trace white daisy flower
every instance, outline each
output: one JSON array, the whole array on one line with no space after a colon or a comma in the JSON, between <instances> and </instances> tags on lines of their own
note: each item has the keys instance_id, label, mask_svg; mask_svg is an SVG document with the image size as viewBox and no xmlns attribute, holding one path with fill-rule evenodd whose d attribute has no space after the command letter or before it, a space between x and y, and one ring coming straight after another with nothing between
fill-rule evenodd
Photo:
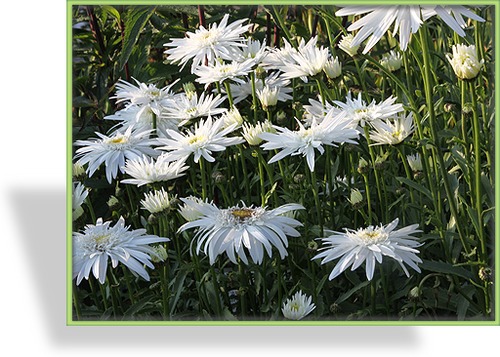
<instances>
[{"instance_id":1,"label":"white daisy flower","mask_svg":"<svg viewBox=\"0 0 500 357\"><path fill-rule=\"evenodd\" d=\"M175 38L163 46L173 47L165 51L169 60L173 63L179 63L183 67L189 60L193 60L192 67L193 69L207 60L209 64L214 64L217 59L231 60L234 56L235 48L241 47L245 47L244 39L241 35L248 31L252 24L242 25L249 19L240 19L228 25L229 14L225 14L223 18L219 24L213 23L207 28L201 26L194 32L187 32L185 38Z\"/></svg>"},{"instance_id":2,"label":"white daisy flower","mask_svg":"<svg viewBox=\"0 0 500 357\"><path fill-rule=\"evenodd\" d=\"M443 19L443 21L461 36L465 36L465 32L461 28L466 26L461 15L466 16L478 21L485 21L464 6L436 6L400 5L396 6L379 6L375 7L363 6L347 6L336 12L336 16L343 16L354 15L356 16L365 15L350 25L346 30L353 31L359 30L352 41L352 46L359 45L366 39L370 37L362 53L366 54L382 37L386 33L393 23L395 24L392 33L399 34L400 47L402 51L406 50L412 34L416 33L424 21L437 14Z\"/></svg>"},{"instance_id":3,"label":"white daisy flower","mask_svg":"<svg viewBox=\"0 0 500 357\"><path fill-rule=\"evenodd\" d=\"M263 61L262 66L268 69L277 69L281 70L285 63L294 62L293 55L297 55L298 51L303 50L306 44L302 38L299 43L297 49L292 46L286 39L283 39L284 47L270 49L270 52Z\"/></svg>"},{"instance_id":4,"label":"white daisy flower","mask_svg":"<svg viewBox=\"0 0 500 357\"><path fill-rule=\"evenodd\" d=\"M247 60L252 60L254 66L259 65L265 58L268 55L269 51L268 47L265 44L265 42L261 42L257 40L254 40L250 38L247 38L245 47L235 48L233 57L230 59L239 62L243 62Z\"/></svg>"},{"instance_id":5,"label":"white daisy flower","mask_svg":"<svg viewBox=\"0 0 500 357\"><path fill-rule=\"evenodd\" d=\"M226 135L232 132L236 129L236 125L231 125L223 130L224 120L220 119L213 121L210 116L204 121L202 120L195 124L194 131L189 130L185 133L179 133L171 130L167 130L168 138L159 138L158 143L165 145L157 149L169 151L167 159L170 161L178 160L185 161L192 153L194 156L194 162L197 164L201 156L211 163L216 160L211 156L212 152L224 151L229 146L236 145L245 141L240 137L226 137Z\"/></svg>"},{"instance_id":6,"label":"white daisy flower","mask_svg":"<svg viewBox=\"0 0 500 357\"><path fill-rule=\"evenodd\" d=\"M217 62L214 64L210 64L206 66L198 66L192 72L199 77L194 80L200 84L205 84L206 89L210 84L218 82L221 83L227 80L231 80L238 83L245 83L245 81L240 78L242 76L247 76L252 69L252 60L247 60L243 62L232 61L231 63L225 63Z\"/></svg>"},{"instance_id":7,"label":"white daisy flower","mask_svg":"<svg viewBox=\"0 0 500 357\"><path fill-rule=\"evenodd\" d=\"M181 93L175 97L175 99L169 101L167 105L163 109L159 118L169 121L177 121L179 126L183 126L193 119L207 116L220 114L224 113L228 109L219 107L226 98L219 95L215 96L211 95L205 95L203 92L200 96L195 92L189 94Z\"/></svg>"},{"instance_id":8,"label":"white daisy flower","mask_svg":"<svg viewBox=\"0 0 500 357\"><path fill-rule=\"evenodd\" d=\"M321 264L325 264L340 257L341 257L330 274L328 279L332 280L339 275L350 266L353 271L366 261L366 276L369 281L373 278L376 262L382 263L382 257L385 256L392 258L398 262L408 277L410 276L409 272L404 264L407 264L416 271L420 272L418 265L422 261L416 254L420 252L415 248L422 245L412 235L422 231L417 229L418 224L411 225L394 231L400 219L396 219L386 226L371 226L354 230L345 228L345 233L339 232L332 232L333 234L326 238L321 238L324 246L323 250L312 259L317 259L322 258Z\"/></svg>"},{"instance_id":9,"label":"white daisy flower","mask_svg":"<svg viewBox=\"0 0 500 357\"><path fill-rule=\"evenodd\" d=\"M218 209L213 203L209 203L197 197L189 196L181 199L184 204L180 206L178 211L185 220L189 222L197 220L203 216L204 212L210 210L217 211Z\"/></svg>"},{"instance_id":10,"label":"white daisy flower","mask_svg":"<svg viewBox=\"0 0 500 357\"><path fill-rule=\"evenodd\" d=\"M446 56L448 60L452 66L454 71L458 78L463 79L471 79L476 78L484 63L484 59L479 60L476 50L475 44L469 46L461 44L457 44L452 47L453 55L447 54Z\"/></svg>"},{"instance_id":11,"label":"white daisy flower","mask_svg":"<svg viewBox=\"0 0 500 357\"><path fill-rule=\"evenodd\" d=\"M243 124L243 131L242 135L247 142L251 145L259 145L263 140L258 136L264 132L275 133L276 131L271 122L267 120L263 122L258 122L257 124L253 125L246 123Z\"/></svg>"},{"instance_id":12,"label":"white daisy flower","mask_svg":"<svg viewBox=\"0 0 500 357\"><path fill-rule=\"evenodd\" d=\"M311 98L307 101L309 101L309 105L303 105L304 113L303 121L306 125L304 126L308 127L311 126L313 122L320 123L322 122L328 112L334 111L334 115L338 114L341 111L335 107L329 102L325 100L325 103L323 104L321 96L318 96L319 101Z\"/></svg>"},{"instance_id":13,"label":"white daisy flower","mask_svg":"<svg viewBox=\"0 0 500 357\"><path fill-rule=\"evenodd\" d=\"M230 110L223 113L220 119L224 121L223 129L224 128L226 128L232 125L235 125L237 129L241 126L244 120L239 111L236 107L233 106Z\"/></svg>"},{"instance_id":14,"label":"white daisy flower","mask_svg":"<svg viewBox=\"0 0 500 357\"><path fill-rule=\"evenodd\" d=\"M389 71L392 72L396 71L401 68L403 60L401 53L392 50L388 53L384 54L381 60L380 59L380 64Z\"/></svg>"},{"instance_id":15,"label":"white daisy flower","mask_svg":"<svg viewBox=\"0 0 500 357\"><path fill-rule=\"evenodd\" d=\"M125 102L129 105L136 105L140 107L147 106L157 115L159 115L161 110L161 102L169 98L173 95L170 91L171 87L177 83L178 79L166 87L160 89L152 84L147 84L140 82L134 78L132 79L139 85L137 86L121 79L115 86L117 89L115 96L109 98L113 99L117 99L116 103Z\"/></svg>"},{"instance_id":16,"label":"white daisy flower","mask_svg":"<svg viewBox=\"0 0 500 357\"><path fill-rule=\"evenodd\" d=\"M118 176L118 170L123 173L126 159L134 159L142 157L144 155L155 157L161 154L150 146L158 144L156 139L149 139L150 131L133 131L131 126L123 133L120 131L115 131L110 137L96 132L100 139L81 140L77 140L74 145L83 147L76 150L75 159L78 159L77 163L81 165L89 164L86 171L90 178L94 173L104 162L106 169L106 176L109 183Z\"/></svg>"},{"instance_id":17,"label":"white daisy flower","mask_svg":"<svg viewBox=\"0 0 500 357\"><path fill-rule=\"evenodd\" d=\"M313 123L309 128L305 128L298 120L299 131L292 131L287 128L275 126L277 133L272 133L264 132L258 136L267 142L260 146L266 150L274 150L281 149L281 151L270 159L269 164L278 161L289 155L301 155L306 157L307 163L311 172L314 172L315 160L315 149L322 154L324 153L323 145L337 146L335 143L344 143L344 142L356 144L358 142L351 140L358 137L358 130L349 127L350 122L346 120L344 114L336 115L331 110L325 117L321 123Z\"/></svg>"},{"instance_id":18,"label":"white daisy flower","mask_svg":"<svg viewBox=\"0 0 500 357\"><path fill-rule=\"evenodd\" d=\"M314 303L312 303L312 297L306 295L301 292L303 291L299 291L294 294L292 298L286 300L282 307L282 312L285 318L292 320L300 320L312 312L316 307Z\"/></svg>"},{"instance_id":19,"label":"white daisy flower","mask_svg":"<svg viewBox=\"0 0 500 357\"><path fill-rule=\"evenodd\" d=\"M195 203L195 210L199 210L202 214L201 218L186 223L179 228L179 232L194 228L199 228L196 234L197 242L196 250L198 254L203 245L204 251L209 257L210 264L214 264L217 256L225 252L233 263L237 263L236 254L244 264L248 264L247 253L249 253L252 260L255 264L262 264L265 249L269 257L272 257L272 245L278 249L281 259L287 256L288 236L297 238L301 234L294 228L303 225L298 221L283 214L305 208L298 204L287 204L271 210L261 207L234 206L227 209L220 209L213 205L200 205ZM181 199L187 206L194 201Z\"/></svg>"},{"instance_id":20,"label":"white daisy flower","mask_svg":"<svg viewBox=\"0 0 500 357\"><path fill-rule=\"evenodd\" d=\"M458 5L454 5L450 6L434 6L432 10L455 32L462 37L467 36L463 29L467 27L467 25L463 18L463 16L479 22L483 22L486 20L481 17L466 7ZM421 6L424 8L431 8L428 6Z\"/></svg>"},{"instance_id":21,"label":"white daisy flower","mask_svg":"<svg viewBox=\"0 0 500 357\"><path fill-rule=\"evenodd\" d=\"M161 190L155 190L144 195L144 199L140 201L142 209L144 209L151 213L159 213L165 211L169 212L172 208L172 202L175 197L171 197L162 187Z\"/></svg>"},{"instance_id":22,"label":"white daisy flower","mask_svg":"<svg viewBox=\"0 0 500 357\"><path fill-rule=\"evenodd\" d=\"M102 284L105 282L108 263L108 257L111 261L112 267L115 269L119 262L126 266L134 273L149 281L149 275L144 267L144 265L154 270L154 267L150 260L151 256L155 254L153 249L149 244L160 242L166 242L170 239L160 237L153 235L146 235L146 229L129 230L130 226L125 226L125 222L122 216L117 223L111 228L111 221L103 222L102 218L97 219L96 225L87 225L84 229L82 233L76 232L73 233L73 278L77 278L76 283L78 286L84 278L88 280L91 271L96 279Z\"/></svg>"},{"instance_id":23,"label":"white daisy flower","mask_svg":"<svg viewBox=\"0 0 500 357\"><path fill-rule=\"evenodd\" d=\"M380 119L386 119L404 110L403 105L400 103L394 104L397 98L391 96L384 101L377 104L374 99L368 106L361 96L361 91L358 95L358 98L353 100L351 96L351 92L349 92L346 98L346 102L334 101L334 104L338 106L346 115L346 118L351 120L353 125L357 126L364 127L367 122L370 123Z\"/></svg>"},{"instance_id":24,"label":"white daisy flower","mask_svg":"<svg viewBox=\"0 0 500 357\"><path fill-rule=\"evenodd\" d=\"M260 80L255 80L255 85L256 91L262 90L266 86L270 88L270 89L279 88L278 95L278 101L284 102L292 99L293 98L290 94L294 90L288 86L291 84L290 80L280 77L280 72L273 72L265 77L264 81ZM243 78L243 83L231 83L230 88L233 99L234 105L240 102L246 98L252 95L252 84L250 78ZM226 91L223 89L224 93Z\"/></svg>"},{"instance_id":25,"label":"white daisy flower","mask_svg":"<svg viewBox=\"0 0 500 357\"><path fill-rule=\"evenodd\" d=\"M406 139L414 131L413 116L411 112L407 115L401 114L390 119L376 121L371 123L374 130L370 130L370 139L374 142L370 145L381 145L385 144L392 145L397 145Z\"/></svg>"},{"instance_id":26,"label":"white daisy flower","mask_svg":"<svg viewBox=\"0 0 500 357\"><path fill-rule=\"evenodd\" d=\"M297 51L293 51L289 53L290 60L288 62L284 62L279 68L283 73L283 77L286 79L298 78L307 83L309 78L323 71L330 56L328 48L322 46L318 48L316 44L317 42L317 37L316 36L311 39Z\"/></svg>"},{"instance_id":27,"label":"white daisy flower","mask_svg":"<svg viewBox=\"0 0 500 357\"><path fill-rule=\"evenodd\" d=\"M280 88L278 87L274 87L272 88L268 86L265 86L261 89L256 90L256 94L261 104L263 109L266 110L270 107L276 105L278 101L279 97Z\"/></svg>"},{"instance_id":28,"label":"white daisy flower","mask_svg":"<svg viewBox=\"0 0 500 357\"><path fill-rule=\"evenodd\" d=\"M145 156L126 161L124 172L133 178L121 180L122 183L138 185L138 187L156 182L163 182L175 179L185 175L185 172L189 167L185 165L183 161L169 161L166 154L161 154L156 160L152 158Z\"/></svg>"},{"instance_id":29,"label":"white daisy flower","mask_svg":"<svg viewBox=\"0 0 500 357\"><path fill-rule=\"evenodd\" d=\"M72 217L73 221L79 218L83 213L84 212L81 206L87 197L89 192L88 191L85 187L84 185L79 182L73 182L72 208L73 214L72 212Z\"/></svg>"},{"instance_id":30,"label":"white daisy flower","mask_svg":"<svg viewBox=\"0 0 500 357\"><path fill-rule=\"evenodd\" d=\"M146 106L141 107L136 105L132 105L116 112L112 115L105 116L104 119L109 120L117 120L121 121L118 125L125 130L132 126L137 131L142 131L153 130L153 119L156 115L156 126L157 128L156 132L157 136L164 136L167 129L176 130L180 120L176 118L167 118L163 116L164 109L163 106L158 116L153 111L150 107ZM177 98L177 95L173 96Z\"/></svg>"}]
</instances>

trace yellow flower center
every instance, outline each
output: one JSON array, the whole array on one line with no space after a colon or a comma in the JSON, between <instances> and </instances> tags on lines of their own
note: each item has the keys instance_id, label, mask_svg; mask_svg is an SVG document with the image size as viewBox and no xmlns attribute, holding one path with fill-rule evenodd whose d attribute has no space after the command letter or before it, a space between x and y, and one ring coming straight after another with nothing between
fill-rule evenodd
<instances>
[{"instance_id":1,"label":"yellow flower center","mask_svg":"<svg viewBox=\"0 0 500 357\"><path fill-rule=\"evenodd\" d=\"M109 143L114 144L121 144L126 143L127 139L125 136L118 136L109 140Z\"/></svg>"},{"instance_id":2,"label":"yellow flower center","mask_svg":"<svg viewBox=\"0 0 500 357\"><path fill-rule=\"evenodd\" d=\"M390 135L394 138L400 138L401 134L401 131L395 131Z\"/></svg>"},{"instance_id":3,"label":"yellow flower center","mask_svg":"<svg viewBox=\"0 0 500 357\"><path fill-rule=\"evenodd\" d=\"M236 218L239 220L243 220L245 219L253 216L253 210L248 208L242 208L240 209L236 209L231 211L231 214Z\"/></svg>"},{"instance_id":4,"label":"yellow flower center","mask_svg":"<svg viewBox=\"0 0 500 357\"><path fill-rule=\"evenodd\" d=\"M110 238L110 234L103 234L105 235L101 235L94 237L94 240L96 244L96 245L100 246L98 245L106 244L109 238Z\"/></svg>"},{"instance_id":5,"label":"yellow flower center","mask_svg":"<svg viewBox=\"0 0 500 357\"><path fill-rule=\"evenodd\" d=\"M385 232L378 229L374 230L364 230L363 231L358 233L358 237L362 239L365 244L377 244L383 242L387 239L388 235Z\"/></svg>"},{"instance_id":6,"label":"yellow flower center","mask_svg":"<svg viewBox=\"0 0 500 357\"><path fill-rule=\"evenodd\" d=\"M295 303L292 303L290 307L291 310L296 312L299 311L300 306L299 305L296 301Z\"/></svg>"},{"instance_id":7,"label":"yellow flower center","mask_svg":"<svg viewBox=\"0 0 500 357\"><path fill-rule=\"evenodd\" d=\"M156 89L153 89L148 91L150 93L148 93L150 97L154 98L159 96L160 95L160 91Z\"/></svg>"},{"instance_id":8,"label":"yellow flower center","mask_svg":"<svg viewBox=\"0 0 500 357\"><path fill-rule=\"evenodd\" d=\"M201 135L195 135L190 138L189 139L188 144L190 145L194 145L199 144L206 140L206 137Z\"/></svg>"}]
</instances>

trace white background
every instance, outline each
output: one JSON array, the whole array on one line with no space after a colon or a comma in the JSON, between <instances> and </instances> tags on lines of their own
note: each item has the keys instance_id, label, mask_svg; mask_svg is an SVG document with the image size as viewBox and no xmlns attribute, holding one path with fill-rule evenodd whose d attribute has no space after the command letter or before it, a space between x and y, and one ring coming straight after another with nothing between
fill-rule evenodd
<instances>
[{"instance_id":1,"label":"white background","mask_svg":"<svg viewBox=\"0 0 500 357\"><path fill-rule=\"evenodd\" d=\"M99 356L120 354L124 356L154 353L165 355L201 353L205 356L270 354L302 356L317 352L329 355L340 353L351 355L416 356L485 356L498 347L499 327L201 327L67 327L65 323L66 299L65 276L65 156L66 40L66 3L62 1L31 1L13 2L3 7L0 25L1 67L0 155L1 161L0 260L2 276L0 293L1 349L10 356L46 355L51 356Z\"/></svg>"}]
</instances>

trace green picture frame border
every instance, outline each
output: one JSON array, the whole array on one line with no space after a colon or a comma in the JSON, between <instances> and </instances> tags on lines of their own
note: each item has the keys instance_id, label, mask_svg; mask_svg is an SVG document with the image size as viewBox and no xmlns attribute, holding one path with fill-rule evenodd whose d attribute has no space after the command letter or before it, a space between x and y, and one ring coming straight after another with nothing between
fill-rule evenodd
<instances>
[{"instance_id":1,"label":"green picture frame border","mask_svg":"<svg viewBox=\"0 0 500 357\"><path fill-rule=\"evenodd\" d=\"M500 285L497 280L500 275L500 224L495 224L494 231L495 235L494 300L494 320L484 321L383 321L379 320L363 321L219 321L82 321L73 321L72 304L72 186L72 69L72 7L79 5L214 5L263 5L267 4L280 5L294 4L307 5L327 4L340 6L345 5L401 5L402 1L406 5L465 5L465 1L447 0L434 1L430 0L413 1L375 0L351 0L347 2L337 2L321 0L259 0L235 0L231 1L213 0L208 1L203 0L88 0L67 0L66 7L66 176L66 326L73 326L500 326ZM499 39L500 29L500 0L487 0L481 1L471 0L466 5L493 5L495 22L494 27L495 38ZM495 187L499 184L500 170L500 138L500 125L495 126L495 147L494 154L495 176ZM500 107L500 82L498 74L500 73L500 46L496 46L494 50L496 62L495 67L495 111ZM500 203L500 192L495 188L495 207ZM495 209L495 223L499 222L500 211ZM496 116L495 123L499 123Z\"/></svg>"}]
</instances>

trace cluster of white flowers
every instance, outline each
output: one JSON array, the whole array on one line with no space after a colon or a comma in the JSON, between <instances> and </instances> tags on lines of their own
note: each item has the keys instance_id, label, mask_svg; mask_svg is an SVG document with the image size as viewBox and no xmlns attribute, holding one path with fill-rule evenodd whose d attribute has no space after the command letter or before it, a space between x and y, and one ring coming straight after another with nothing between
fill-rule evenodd
<instances>
[{"instance_id":1,"label":"cluster of white flowers","mask_svg":"<svg viewBox=\"0 0 500 357\"><path fill-rule=\"evenodd\" d=\"M219 23L203 26L165 44L167 60L184 68L188 63L195 82L204 86L205 91L198 93L193 83L184 86L184 91L173 91L179 79L161 87L134 79L135 84L122 80L116 83L114 97L119 110L103 119L119 122L109 134L96 133L98 138L76 141L75 163L84 166L89 178L103 165L108 183L118 178L121 183L146 186L178 179L189 170L189 160L215 162L219 153L232 146L241 145L260 146L262 150L277 151L267 163L274 163L288 156L303 156L311 173L315 170L316 153L323 154L326 146L337 146L345 143L354 144L369 126L372 145L397 145L411 135L414 129L412 112L405 115L403 105L391 96L380 102L367 103L360 93L355 99L349 91L345 102L319 96L305 104L303 118L289 118L287 127L262 119L247 123L235 106L253 95L254 103L269 114L278 103L293 100L291 82L298 78L304 83L325 77L342 81L342 62L328 48L318 44L318 37L298 38L296 48L283 38L284 47L272 48L246 35L252 26L246 18L230 23L227 13ZM248 254L255 264L261 264L266 253L270 258L274 247L283 259L287 254L288 238L301 235L295 228L303 225L289 214L305 208L293 202L273 209L243 205L221 209L211 202L194 197L180 198L184 204L178 211L187 221L179 230L197 229L196 253L203 249L212 264L224 252L233 263L249 263ZM114 268L120 262L145 279L150 279L144 267L154 268L151 262L164 247L154 248L148 244L168 241L168 238L146 235L144 229L130 231L121 217L114 227L100 218L94 225L88 225L83 232L74 234L74 275L78 284L92 273L103 284L109 257ZM348 31L360 31L342 37L337 46L350 56L357 56L361 43L369 37L362 54L367 54L394 22L394 34L399 34L401 51L406 50L411 36L423 22L436 14L461 36L465 36L463 16L479 21L485 21L464 6L405 6L383 7L348 6L336 12L338 16L365 15L350 25ZM384 255L399 262L407 275L406 264L418 271L417 243L411 234L418 232L416 224L395 231L397 219L388 225L335 233L322 241L328 246L314 258L323 258L323 263L342 257L329 276L331 280L351 265L353 270L365 262L367 279L372 279L376 260L380 264ZM465 79L475 78L484 62L477 59L475 48L457 45L448 59L459 77ZM283 314L290 319L301 319L316 307L300 290L283 305ZM142 208L154 214L171 208L173 195L163 189L146 193L141 203ZM397 71L402 65L402 55L393 51L381 58L381 65L391 71ZM74 184L74 215L81 215L81 206L89 192L80 184ZM417 158L409 159L411 166L417 166ZM359 190L352 199L363 200Z\"/></svg>"}]
</instances>

